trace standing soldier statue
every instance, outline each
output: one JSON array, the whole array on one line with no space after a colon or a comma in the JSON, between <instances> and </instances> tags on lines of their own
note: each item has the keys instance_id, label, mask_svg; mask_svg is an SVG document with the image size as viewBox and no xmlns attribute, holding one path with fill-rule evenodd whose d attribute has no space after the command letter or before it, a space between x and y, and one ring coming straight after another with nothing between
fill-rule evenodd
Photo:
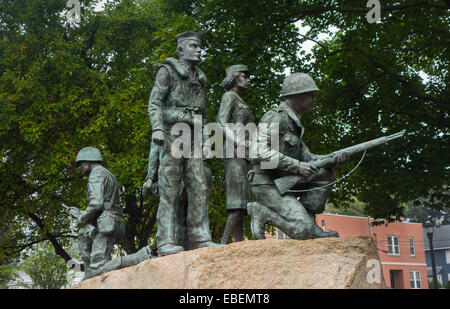
<instances>
[{"instance_id":1,"label":"standing soldier statue","mask_svg":"<svg viewBox=\"0 0 450 309\"><path fill-rule=\"evenodd\" d=\"M201 61L201 39L199 34L195 32L187 32L177 35L177 50L180 59L168 58L160 67L157 74L155 83L150 95L148 110L152 128L153 143L163 146L163 152L158 173L160 201L157 214L157 223L158 227L156 239L159 257L183 251L183 247L176 244L175 228L176 224L177 199L183 180L186 187L188 203L186 218L188 240L192 249L217 245L212 242L209 228L207 196L208 192L203 159L194 157L192 150L197 149L202 149L201 145L194 144L194 140L190 139L191 152L189 157L182 156L181 158L172 154L172 145L179 136L172 134L171 129L175 124L184 123L188 125L193 133L194 120L200 117L204 123L206 113L205 94L207 80L205 74L195 65Z\"/></svg>"},{"instance_id":2,"label":"standing soldier statue","mask_svg":"<svg viewBox=\"0 0 450 309\"><path fill-rule=\"evenodd\" d=\"M125 235L125 225L122 216L122 209L120 203L118 185L116 179L102 164L103 160L99 150L92 147L85 147L78 152L76 159L76 164L82 175L89 177L88 184L88 195L87 193L88 206L86 210L81 212L77 223L80 228L78 236L78 242L85 268L85 273L84 280L102 272L102 267L111 260L111 255L114 244L118 243Z\"/></svg>"},{"instance_id":3,"label":"standing soldier statue","mask_svg":"<svg viewBox=\"0 0 450 309\"><path fill-rule=\"evenodd\" d=\"M175 224L175 245L183 247L185 251L191 249L190 246L187 234L187 222L186 218L188 206L188 201L187 196L186 187L183 182L177 195L177 204L175 213L176 217ZM158 172L160 165L160 157L162 153L162 147L153 143L151 143L149 154L148 170L146 180L142 189L143 197L146 197L150 195L158 195ZM213 183L212 171L204 164L205 173L208 187L208 195L207 199L209 202L209 195L210 195Z\"/></svg>"},{"instance_id":4,"label":"standing soldier statue","mask_svg":"<svg viewBox=\"0 0 450 309\"><path fill-rule=\"evenodd\" d=\"M296 73L287 77L283 83L282 94L285 101L276 108L265 113L260 122L268 125L269 130L265 131L260 129L258 135L258 156L256 163L268 159L273 159L279 163L275 169L262 169L259 164L255 164L254 170L249 173L252 191L257 202L248 203L248 212L252 217L251 228L255 239L264 239L264 227L266 223L271 222L291 238L296 239L305 239L321 237L338 237L337 231L324 231L315 224L315 215L323 212L327 199L332 187L327 185L336 179L334 171L330 168L318 168L309 162L326 156L312 154L302 140L304 129L300 120L300 113L311 113L315 100L314 94L318 89L312 78L308 74ZM280 180L287 179L293 175L301 175L306 179L300 185L292 188L291 192L281 192L275 184ZM348 154L344 152L333 158L333 165L345 162L348 158ZM272 141L272 134L279 134L279 150L272 147L267 141Z\"/></svg>"}]
</instances>

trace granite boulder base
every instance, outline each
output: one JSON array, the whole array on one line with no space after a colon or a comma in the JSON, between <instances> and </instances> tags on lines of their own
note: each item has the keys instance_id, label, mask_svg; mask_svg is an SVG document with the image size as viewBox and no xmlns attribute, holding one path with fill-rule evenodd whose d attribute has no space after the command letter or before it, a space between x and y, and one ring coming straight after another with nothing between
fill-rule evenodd
<instances>
[{"instance_id":1,"label":"granite boulder base","mask_svg":"<svg viewBox=\"0 0 450 309\"><path fill-rule=\"evenodd\" d=\"M78 289L107 289L116 288L159 289L287 289L310 288L324 289L369 288L386 288L376 247L372 238L366 237L355 238L327 238L308 240L259 240L239 242L220 247L208 247L144 261L138 265L111 272L89 279L74 287Z\"/></svg>"}]
</instances>

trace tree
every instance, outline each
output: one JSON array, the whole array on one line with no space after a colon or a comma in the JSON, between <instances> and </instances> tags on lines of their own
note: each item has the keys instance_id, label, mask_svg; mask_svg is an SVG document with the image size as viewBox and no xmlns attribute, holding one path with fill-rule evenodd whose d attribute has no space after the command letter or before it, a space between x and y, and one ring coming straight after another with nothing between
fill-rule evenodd
<instances>
[{"instance_id":1,"label":"tree","mask_svg":"<svg viewBox=\"0 0 450 309\"><path fill-rule=\"evenodd\" d=\"M39 289L58 289L67 286L70 280L68 271L69 269L65 261L55 254L53 246L49 243L43 243L36 248L37 249L31 251L30 255L23 261L20 264L16 269L18 271L22 271L29 276L31 280L31 284L21 281L18 273L16 276L17 284L26 288Z\"/></svg>"},{"instance_id":2,"label":"tree","mask_svg":"<svg viewBox=\"0 0 450 309\"><path fill-rule=\"evenodd\" d=\"M258 121L264 112L280 103L279 95L286 70L309 72L315 79L320 89L317 108L313 115L301 118L306 129L305 142L314 153L324 154L365 140L406 129L406 138L370 151L360 168L338 186L331 196L331 202L337 207L345 207L353 196L365 204L364 213L376 218L399 219L405 214L402 204L420 197L439 199L440 203L447 204L442 188L448 185L448 140L449 56L448 43L449 5L447 1L382 1L381 22L369 24L366 19L366 1L328 0L276 0L272 1L202 0L108 0L103 12L95 12L93 8L98 1L81 0L82 18L80 25L69 25L65 19L65 2L58 0L0 1L0 193L1 199L0 220L11 225L5 241L1 245L0 256L11 257L36 243L49 240L58 255L67 261L71 258L64 248L74 235L69 230L69 223L58 203L85 206L86 179L80 177L73 164L77 151L86 146L100 147L109 169L116 175L120 184L127 225L126 239L120 245L129 254L146 245L156 230L157 197L140 204L138 194L145 177L151 128L146 112L148 99L158 66L167 57L176 55L176 34L188 30L203 30L207 54L201 66L209 80L207 121L214 121L224 89L220 86L226 67L238 63L246 63L253 71L252 86L244 98ZM219 240L225 223L223 172L220 159L209 162L215 181L210 201L210 223L214 240ZM311 54L300 48L306 40L316 43ZM337 170L338 176L348 172L356 161L352 161ZM320 39L321 33L329 33L329 39ZM309 31L299 33L300 23Z\"/></svg>"},{"instance_id":3,"label":"tree","mask_svg":"<svg viewBox=\"0 0 450 309\"><path fill-rule=\"evenodd\" d=\"M440 200L436 200L429 198L419 198L415 200L407 203L407 209L405 212L405 216L410 222L423 223L428 221L432 221L436 222L439 221L441 225L446 225L450 224L449 210ZM442 190L444 195L448 195L449 193L448 189L445 188Z\"/></svg>"},{"instance_id":4,"label":"tree","mask_svg":"<svg viewBox=\"0 0 450 309\"><path fill-rule=\"evenodd\" d=\"M199 26L205 31L209 41L207 61L204 65L213 84L218 85L221 75L216 73L228 65L240 62L247 64L254 73L252 92L245 98L258 118L268 107L278 104L282 78L286 69L310 73L316 80L320 89L317 107L313 115L302 118L306 131L304 139L313 152L323 154L379 136L406 130L405 138L370 151L359 169L333 192L331 200L337 207L347 205L352 195L365 204L365 214L390 221L401 219L404 214L402 204L420 197L439 197L440 204L448 204L448 196L443 195L442 188L448 184L449 162L446 155L448 151L449 85L449 67L448 30L450 4L445 1L383 1L380 22L371 24L366 20L366 1L291 1L287 0L246 2L231 0L200 1L192 1L191 12L200 17ZM307 40L317 43L311 55L299 47ZM223 89L214 86L210 99L216 103ZM339 175L347 173L356 160L337 170ZM302 34L296 26L300 23L310 31ZM330 39L320 39L318 34L329 33Z\"/></svg>"},{"instance_id":5,"label":"tree","mask_svg":"<svg viewBox=\"0 0 450 309\"><path fill-rule=\"evenodd\" d=\"M1 159L0 165L2 206L0 210L0 217L11 225L8 242L2 244L1 256L13 256L32 245L45 240L51 241L57 254L68 262L70 255L64 250L67 240L76 236L69 229L69 221L59 205L61 202L86 208L86 179L81 178L73 163L78 150L86 146L94 146L101 149L107 166L116 176L121 186L121 194L127 225L126 239L121 243L127 253L132 253L148 244L149 237L155 232L157 198L152 198L141 207L138 202L138 192L145 178L150 140L150 126L146 112L148 98L156 71L155 64L167 56L165 34L159 31L164 23L170 23L175 14L162 16L159 1L108 1L104 12L94 12L93 7L99 1L81 1L82 21L79 25L70 25L65 21L65 1L1 1L0 46L0 129Z\"/></svg>"}]
</instances>

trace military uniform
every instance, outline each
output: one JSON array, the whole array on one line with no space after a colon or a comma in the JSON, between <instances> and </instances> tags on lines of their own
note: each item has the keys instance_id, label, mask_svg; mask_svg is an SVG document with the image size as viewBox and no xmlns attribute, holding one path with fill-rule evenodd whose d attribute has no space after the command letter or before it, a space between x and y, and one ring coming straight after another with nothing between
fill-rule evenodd
<instances>
[{"instance_id":1,"label":"military uniform","mask_svg":"<svg viewBox=\"0 0 450 309\"><path fill-rule=\"evenodd\" d=\"M94 274L107 262L111 259L111 255L114 244L118 243L125 236L125 225L122 216L122 209L120 203L118 185L115 177L102 165L98 165L94 167L89 175L87 196L88 206L79 219L80 230L78 239L79 245L83 260L87 269L87 277L89 277L89 267Z\"/></svg>"},{"instance_id":2,"label":"military uniform","mask_svg":"<svg viewBox=\"0 0 450 309\"><path fill-rule=\"evenodd\" d=\"M189 242L193 248L200 247L202 243L210 242L211 238L209 230L208 209L207 199L208 193L206 177L204 170L204 163L202 158L175 158L171 152L172 144L179 137L171 134L172 126L177 123L186 123L193 129L195 116L201 116L205 122L206 106L205 101L206 77L200 69L196 68L192 75L187 66L173 58L168 58L159 69L150 97L148 110L153 131L160 130L166 131L163 152L158 173L160 201L157 216L158 229L156 238L158 248L165 245L174 245L177 241L175 236L177 200L183 182L186 187L188 200L187 223ZM191 140L191 150L198 146Z\"/></svg>"},{"instance_id":3,"label":"military uniform","mask_svg":"<svg viewBox=\"0 0 450 309\"><path fill-rule=\"evenodd\" d=\"M223 95L217 119L217 123L223 128L225 137L229 140L234 142L233 144L225 143L223 160L225 176L226 190L226 210L241 209L246 209L246 205L250 200L250 187L247 176L250 166L250 161L246 158L239 158L237 155L237 145L234 136L234 132L230 132L227 123L246 125L255 121L249 108L237 94L232 91L228 91ZM225 158L228 152L233 154L233 158ZM233 150L226 150L230 145ZM248 134L245 139L249 140Z\"/></svg>"},{"instance_id":4,"label":"military uniform","mask_svg":"<svg viewBox=\"0 0 450 309\"><path fill-rule=\"evenodd\" d=\"M254 169L250 174L251 188L257 202L249 204L248 211L255 219L252 223L252 230L257 238L264 238L264 232L261 228L267 222L272 222L291 238L298 239L305 239L323 236L314 222L313 214L322 213L331 187L300 193L288 193L282 196L272 181L278 178L290 175L299 175L299 162L307 162L317 158L309 150L302 140L304 129L300 121L300 116L285 103L281 103L278 108L268 111L262 118L260 122L268 125L268 131L259 130L258 139L258 161L272 159L278 160L278 165L276 169L262 169L259 164L255 165ZM307 183L294 189L305 189L319 187L335 180L335 175L332 169L320 169L319 172L310 176ZM279 134L279 151L271 147L270 140L271 134Z\"/></svg>"},{"instance_id":5,"label":"military uniform","mask_svg":"<svg viewBox=\"0 0 450 309\"><path fill-rule=\"evenodd\" d=\"M175 245L182 246L186 250L190 249L187 232L187 218L186 218L188 206L187 190L183 182L176 199L175 222L176 222L174 230L175 240ZM162 156L162 147L152 142L149 154L148 170L146 179L151 179L155 184L158 180L158 171ZM208 187L208 193L207 200L209 200L209 196L213 185L213 180L211 170L204 164L205 173Z\"/></svg>"}]
</instances>

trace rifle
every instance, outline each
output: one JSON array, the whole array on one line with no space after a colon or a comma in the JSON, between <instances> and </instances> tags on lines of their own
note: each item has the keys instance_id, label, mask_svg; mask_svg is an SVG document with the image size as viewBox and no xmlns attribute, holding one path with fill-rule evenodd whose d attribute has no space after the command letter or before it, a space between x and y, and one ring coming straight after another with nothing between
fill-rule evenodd
<instances>
[{"instance_id":1,"label":"rifle","mask_svg":"<svg viewBox=\"0 0 450 309\"><path fill-rule=\"evenodd\" d=\"M81 210L79 208L73 207L69 207L62 203L62 207L65 208L66 213L70 216L76 220L80 217L81 213Z\"/></svg>"},{"instance_id":2,"label":"rifle","mask_svg":"<svg viewBox=\"0 0 450 309\"><path fill-rule=\"evenodd\" d=\"M376 146L384 144L401 137L404 135L405 131L403 131L387 136L380 137L375 139L352 146L336 151L319 159L308 162L318 168L328 168L333 166L335 161L335 157L342 153L347 152L351 156L355 154L360 152L365 151ZM286 193L293 187L296 185L308 182L308 177L303 176L299 175L291 175L283 177L274 180L274 184L282 195Z\"/></svg>"},{"instance_id":3,"label":"rifle","mask_svg":"<svg viewBox=\"0 0 450 309\"><path fill-rule=\"evenodd\" d=\"M65 207L65 212L72 218L73 218L76 222L81 215L83 211L76 207L71 207L67 206L63 203L61 203L61 205L64 209ZM81 227L79 233L86 233L92 238L95 231L95 227L94 226L90 224L86 224L86 225Z\"/></svg>"}]
</instances>

